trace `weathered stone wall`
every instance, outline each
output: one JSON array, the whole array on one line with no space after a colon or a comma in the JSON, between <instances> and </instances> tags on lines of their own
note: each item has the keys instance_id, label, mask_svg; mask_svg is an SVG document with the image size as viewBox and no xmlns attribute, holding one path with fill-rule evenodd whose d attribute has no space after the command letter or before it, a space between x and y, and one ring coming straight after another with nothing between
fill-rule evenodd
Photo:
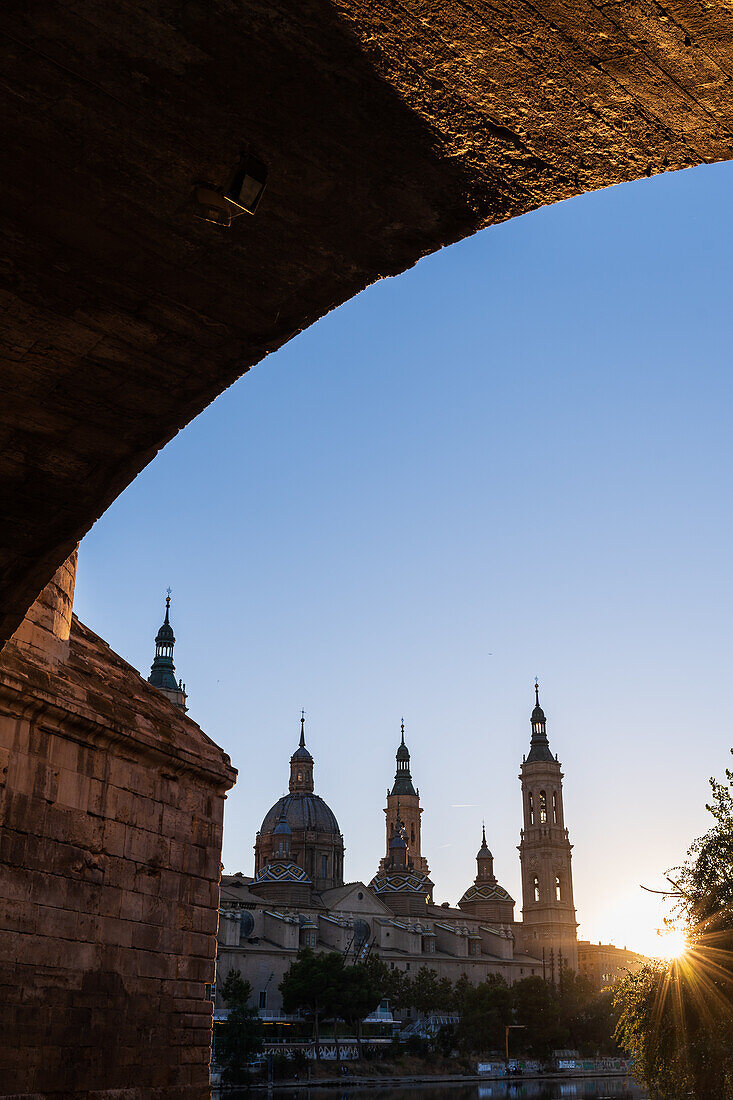
<instances>
[{"instance_id":1,"label":"weathered stone wall","mask_svg":"<svg viewBox=\"0 0 733 1100\"><path fill-rule=\"evenodd\" d=\"M227 757L192 723L76 619L72 621L66 658L53 666L34 632L42 616L36 615L25 642L17 636L0 657L0 1096L207 1097L212 1006L205 987L214 977L224 794L235 778Z\"/></svg>"}]
</instances>

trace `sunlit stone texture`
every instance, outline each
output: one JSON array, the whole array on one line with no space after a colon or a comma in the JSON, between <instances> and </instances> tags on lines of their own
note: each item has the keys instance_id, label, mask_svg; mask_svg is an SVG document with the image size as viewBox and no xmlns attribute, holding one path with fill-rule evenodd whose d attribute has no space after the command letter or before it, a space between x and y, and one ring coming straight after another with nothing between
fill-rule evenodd
<instances>
[{"instance_id":1,"label":"sunlit stone texture","mask_svg":"<svg viewBox=\"0 0 733 1100\"><path fill-rule=\"evenodd\" d=\"M0 135L6 168L0 175L0 305L3 356L0 410L0 644L16 629L27 609L91 524L176 431L253 364L372 281L402 271L428 252L525 211L610 184L732 156L733 10L699 0L559 3L555 0L458 3L454 0L252 0L238 5L215 0L127 5L94 0L79 6L41 1L2 6L3 83L0 92ZM244 145L269 168L268 183L258 210L223 229L195 218L188 200L196 183L226 187Z\"/></svg>"},{"instance_id":2,"label":"sunlit stone texture","mask_svg":"<svg viewBox=\"0 0 733 1100\"><path fill-rule=\"evenodd\" d=\"M208 1097L211 1012L207 984L213 982L224 796L236 777L228 759L183 713L71 614L75 555L56 574L0 657L0 1096L92 1096L101 1098Z\"/></svg>"}]
</instances>

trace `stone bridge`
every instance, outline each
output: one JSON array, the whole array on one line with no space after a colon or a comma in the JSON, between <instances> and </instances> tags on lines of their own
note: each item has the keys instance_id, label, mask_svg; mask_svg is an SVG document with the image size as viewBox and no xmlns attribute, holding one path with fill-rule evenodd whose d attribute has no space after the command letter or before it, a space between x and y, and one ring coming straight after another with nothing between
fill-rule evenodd
<instances>
[{"instance_id":1,"label":"stone bridge","mask_svg":"<svg viewBox=\"0 0 733 1100\"><path fill-rule=\"evenodd\" d=\"M90 0L82 5L6 0L0 18L4 54L0 130L4 158L0 228L3 371L0 386L0 645L13 633L28 607L97 517L173 435L240 375L309 324L378 278L399 274L422 256L484 227L575 194L669 170L730 158L733 138L733 9L703 0L302 0L189 0L184 4ZM225 186L245 146L269 167L269 181L259 211L222 228L194 218L189 200L195 182Z\"/></svg>"},{"instance_id":2,"label":"stone bridge","mask_svg":"<svg viewBox=\"0 0 733 1100\"><path fill-rule=\"evenodd\" d=\"M2 47L0 217L0 647L0 916L0 1095L133 1099L207 1097L211 1003L223 803L236 775L223 751L71 614L75 547L92 523L173 435L239 376L298 332L378 278L399 274L422 256L494 223L598 187L730 157L733 146L733 8L700 0L257 0L5 2L0 13ZM241 215L226 228L196 218L191 197L195 187L226 188L244 150L268 166L267 190L255 216Z\"/></svg>"}]
</instances>

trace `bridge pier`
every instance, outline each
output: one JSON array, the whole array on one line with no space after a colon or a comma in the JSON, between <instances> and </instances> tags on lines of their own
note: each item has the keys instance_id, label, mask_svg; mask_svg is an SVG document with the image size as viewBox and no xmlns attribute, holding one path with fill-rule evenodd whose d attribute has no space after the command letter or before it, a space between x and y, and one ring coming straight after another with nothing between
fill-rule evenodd
<instances>
[{"instance_id":1,"label":"bridge pier","mask_svg":"<svg viewBox=\"0 0 733 1100\"><path fill-rule=\"evenodd\" d=\"M208 1098L212 1006L206 990L214 975L224 797L236 778L228 758L199 728L71 614L75 553L42 593L0 656L0 1095L128 1098Z\"/></svg>"}]
</instances>

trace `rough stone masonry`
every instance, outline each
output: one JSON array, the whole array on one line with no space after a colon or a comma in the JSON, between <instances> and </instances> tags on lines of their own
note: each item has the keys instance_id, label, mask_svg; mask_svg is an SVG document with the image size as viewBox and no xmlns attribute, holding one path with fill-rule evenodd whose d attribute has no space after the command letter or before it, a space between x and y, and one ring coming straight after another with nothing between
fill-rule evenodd
<instances>
[{"instance_id":1,"label":"rough stone masonry","mask_svg":"<svg viewBox=\"0 0 733 1100\"><path fill-rule=\"evenodd\" d=\"M0 1097L21 1097L208 1098L212 1007L206 987L214 978L224 797L237 776L227 756L189 719L71 614L76 558L75 553L47 586L0 657Z\"/></svg>"}]
</instances>

